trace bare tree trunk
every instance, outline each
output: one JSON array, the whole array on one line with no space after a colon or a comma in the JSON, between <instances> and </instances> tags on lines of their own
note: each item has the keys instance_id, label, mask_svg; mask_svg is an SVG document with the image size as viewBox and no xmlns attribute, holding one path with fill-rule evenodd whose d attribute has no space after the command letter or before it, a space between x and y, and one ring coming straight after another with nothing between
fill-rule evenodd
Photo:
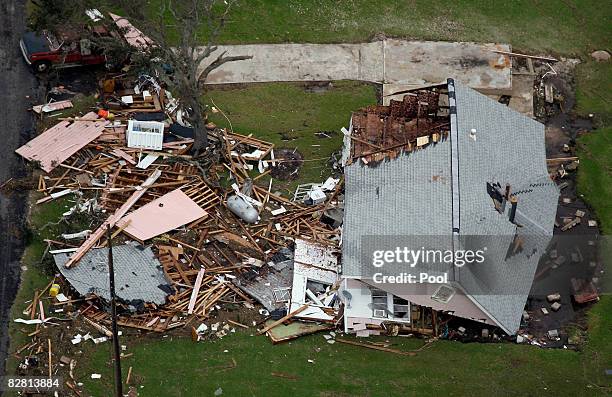
<instances>
[{"instance_id":1,"label":"bare tree trunk","mask_svg":"<svg viewBox=\"0 0 612 397\"><path fill-rule=\"evenodd\" d=\"M228 62L251 59L250 55L230 56L224 51L218 55L214 54L218 48L216 44L230 9L236 0L161 0L158 15L159 22L155 25L141 20L141 25L144 31L149 34L156 43L155 50L174 70L174 75L169 83L170 87L181 100L182 106L190 108L189 121L194 129L195 137L192 151L197 155L203 151L208 145L205 110L206 106L203 100L206 79L211 72ZM178 36L178 43L170 43L166 28L166 17L169 13L175 21L174 28ZM207 62L206 66L201 69L199 67L203 62ZM125 4L128 0L118 0ZM138 2L143 0L134 0Z\"/></svg>"},{"instance_id":2,"label":"bare tree trunk","mask_svg":"<svg viewBox=\"0 0 612 397\"><path fill-rule=\"evenodd\" d=\"M207 132L205 124L206 121L204 116L204 112L200 103L200 101L195 101L193 108L193 113L190 118L194 129L194 142L192 150L196 156L206 149L208 145L208 141Z\"/></svg>"}]
</instances>

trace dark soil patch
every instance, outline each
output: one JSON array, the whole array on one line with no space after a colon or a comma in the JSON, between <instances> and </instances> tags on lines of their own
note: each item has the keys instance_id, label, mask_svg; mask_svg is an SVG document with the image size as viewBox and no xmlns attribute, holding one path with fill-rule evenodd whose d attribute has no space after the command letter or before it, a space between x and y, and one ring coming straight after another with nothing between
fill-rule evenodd
<instances>
[{"instance_id":1,"label":"dark soil patch","mask_svg":"<svg viewBox=\"0 0 612 397\"><path fill-rule=\"evenodd\" d=\"M280 133L281 137L281 140L285 141L289 141L297 139L297 138L290 133L288 132L282 132Z\"/></svg>"},{"instance_id":2,"label":"dark soil patch","mask_svg":"<svg viewBox=\"0 0 612 397\"><path fill-rule=\"evenodd\" d=\"M321 82L308 82L304 84L304 88L305 92L314 93L323 93L331 89L333 89L334 86L332 82L328 82L325 81Z\"/></svg>"},{"instance_id":3,"label":"dark soil patch","mask_svg":"<svg viewBox=\"0 0 612 397\"><path fill-rule=\"evenodd\" d=\"M303 162L303 155L296 149L283 148L275 150L275 158L277 159L276 166L271 168L271 174L273 178L279 179L285 181L289 181L297 179L299 175L299 170Z\"/></svg>"},{"instance_id":4,"label":"dark soil patch","mask_svg":"<svg viewBox=\"0 0 612 397\"><path fill-rule=\"evenodd\" d=\"M55 70L51 71L48 75L43 75L39 76L42 85L46 85L47 89L50 91L49 96L55 100L62 100L69 99L78 93L88 96L97 92L97 82L99 77L98 73L101 71L101 67L79 67L77 68L71 68Z\"/></svg>"}]
</instances>

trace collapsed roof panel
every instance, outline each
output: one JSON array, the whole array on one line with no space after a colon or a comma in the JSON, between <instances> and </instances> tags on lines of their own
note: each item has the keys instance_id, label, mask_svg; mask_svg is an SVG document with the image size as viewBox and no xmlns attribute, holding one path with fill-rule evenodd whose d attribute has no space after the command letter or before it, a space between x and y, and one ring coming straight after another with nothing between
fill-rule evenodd
<instances>
[{"instance_id":1,"label":"collapsed roof panel","mask_svg":"<svg viewBox=\"0 0 612 397\"><path fill-rule=\"evenodd\" d=\"M145 50L154 45L154 41L145 35L138 29L131 24L126 18L109 12L109 14L115 23L117 27L121 29L125 38L126 42L132 46L142 50Z\"/></svg>"},{"instance_id":2,"label":"collapsed roof panel","mask_svg":"<svg viewBox=\"0 0 612 397\"><path fill-rule=\"evenodd\" d=\"M95 113L91 112L84 115L81 120L67 121L63 121L48 129L27 143L16 150L16 153L29 160L39 162L42 169L48 173L103 133L107 120L99 119Z\"/></svg>"},{"instance_id":3,"label":"collapsed roof panel","mask_svg":"<svg viewBox=\"0 0 612 397\"><path fill-rule=\"evenodd\" d=\"M115 278L115 286L117 297L126 303L135 302L148 302L158 304L164 304L168 293L163 288L169 284L161 268L161 264L149 246L145 248L129 244L113 247L113 255ZM81 260L79 266L68 268L64 266L70 256L66 252L54 255L55 264L67 281L76 289L78 293L84 296L92 293L109 302L110 298L108 267L108 249L101 248L88 251Z\"/></svg>"},{"instance_id":4,"label":"collapsed roof panel","mask_svg":"<svg viewBox=\"0 0 612 397\"><path fill-rule=\"evenodd\" d=\"M360 163L355 163L345 168L345 214L343 226L342 265L343 275L347 277L360 277L364 270L361 253L362 237L371 236L441 235L443 231L452 231L451 215L450 158L450 141L445 141L426 149L403 155L392 161L384 162L375 167L368 167Z\"/></svg>"},{"instance_id":5,"label":"collapsed roof panel","mask_svg":"<svg viewBox=\"0 0 612 397\"><path fill-rule=\"evenodd\" d=\"M544 125L529 118L461 84L453 82L456 91L458 136L461 235L487 235L504 237L507 243L499 246L499 253L506 253L511 238L516 233L524 235L524 243L532 248L503 260L491 261L490 266L466 267L459 269L459 278L467 293L509 333L514 333L518 329L523 310L540 257L544 252L552 234L558 199L558 189L548 175L546 160ZM508 211L495 212L491 198L486 194L486 180L510 186L511 195L517 199L517 216L514 223L509 220ZM489 291L483 295L480 285L485 281Z\"/></svg>"},{"instance_id":6,"label":"collapsed roof panel","mask_svg":"<svg viewBox=\"0 0 612 397\"><path fill-rule=\"evenodd\" d=\"M302 239L296 239L295 246L294 261L301 264L312 266L326 270L338 272L338 259L334 254L332 249L314 242Z\"/></svg>"}]
</instances>

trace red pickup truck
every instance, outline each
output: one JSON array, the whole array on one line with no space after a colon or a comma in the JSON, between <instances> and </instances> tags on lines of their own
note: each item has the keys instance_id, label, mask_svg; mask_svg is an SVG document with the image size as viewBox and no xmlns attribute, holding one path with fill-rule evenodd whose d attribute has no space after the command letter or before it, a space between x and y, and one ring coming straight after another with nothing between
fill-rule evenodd
<instances>
[{"instance_id":1,"label":"red pickup truck","mask_svg":"<svg viewBox=\"0 0 612 397\"><path fill-rule=\"evenodd\" d=\"M91 40L69 33L62 33L57 37L49 32L44 32L39 34L32 32L25 33L20 41L21 50L25 60L30 65L32 65L35 71L40 73L47 72L51 67L62 68L87 65L106 64L106 58L102 51L93 44ZM94 34L101 35L105 35L109 33L102 29L95 29Z\"/></svg>"}]
</instances>

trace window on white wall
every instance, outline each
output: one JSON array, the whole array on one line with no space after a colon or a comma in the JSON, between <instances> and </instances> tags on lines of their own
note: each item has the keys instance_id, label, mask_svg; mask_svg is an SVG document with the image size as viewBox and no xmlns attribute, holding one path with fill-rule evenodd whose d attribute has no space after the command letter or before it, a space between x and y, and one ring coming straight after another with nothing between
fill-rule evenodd
<instances>
[{"instance_id":1,"label":"window on white wall","mask_svg":"<svg viewBox=\"0 0 612 397\"><path fill-rule=\"evenodd\" d=\"M371 307L373 312L372 316L376 318L388 318L396 320L410 321L410 302L405 299L398 297L384 291L374 288L370 288L372 302Z\"/></svg>"},{"instance_id":2,"label":"window on white wall","mask_svg":"<svg viewBox=\"0 0 612 397\"><path fill-rule=\"evenodd\" d=\"M410 319L410 305L408 301L397 296L393 296L393 314L394 318L406 319Z\"/></svg>"},{"instance_id":3,"label":"window on white wall","mask_svg":"<svg viewBox=\"0 0 612 397\"><path fill-rule=\"evenodd\" d=\"M372 289L371 292L372 297L372 301L373 317L386 318L388 317L388 310L387 293L381 290L377 289Z\"/></svg>"}]
</instances>

